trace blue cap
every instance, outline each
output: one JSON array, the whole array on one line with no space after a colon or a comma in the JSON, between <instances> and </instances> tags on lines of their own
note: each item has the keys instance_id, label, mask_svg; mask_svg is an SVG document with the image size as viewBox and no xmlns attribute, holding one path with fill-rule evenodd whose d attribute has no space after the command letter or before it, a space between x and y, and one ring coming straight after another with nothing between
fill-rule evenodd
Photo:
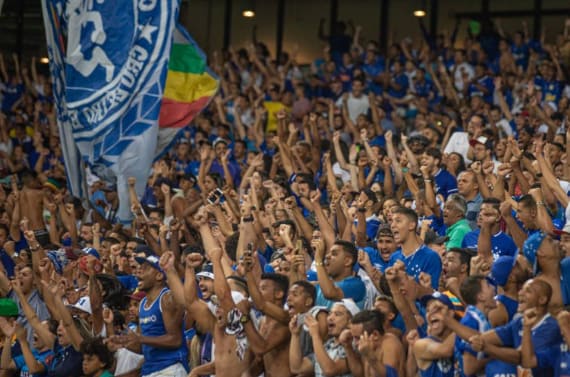
<instances>
[{"instance_id":1,"label":"blue cap","mask_svg":"<svg viewBox=\"0 0 570 377\"><path fill-rule=\"evenodd\" d=\"M442 303L447 306L450 310L455 310L455 308L452 302L448 296L438 291L437 291L430 295L426 295L419 299L422 306L427 307L427 304L432 300L436 300Z\"/></svg>"},{"instance_id":2,"label":"blue cap","mask_svg":"<svg viewBox=\"0 0 570 377\"><path fill-rule=\"evenodd\" d=\"M140 244L136 246L135 251L136 254L144 253L146 257L147 256L155 254L154 253L154 252L148 245L144 244Z\"/></svg>"},{"instance_id":3,"label":"blue cap","mask_svg":"<svg viewBox=\"0 0 570 377\"><path fill-rule=\"evenodd\" d=\"M87 248L82 249L83 254L85 255L89 255L93 256L97 259L100 260L100 256L98 252L95 248L89 247L85 247Z\"/></svg>"},{"instance_id":4,"label":"blue cap","mask_svg":"<svg viewBox=\"0 0 570 377\"><path fill-rule=\"evenodd\" d=\"M160 272L164 274L164 272L161 268L159 264L159 260L158 256L154 255L148 255L145 257L135 257L136 262L142 265L142 264L147 263Z\"/></svg>"},{"instance_id":5,"label":"blue cap","mask_svg":"<svg viewBox=\"0 0 570 377\"><path fill-rule=\"evenodd\" d=\"M516 258L512 256L500 256L493 264L491 269L491 273L490 277L495 281L497 285L502 287L505 286L512 271L516 263Z\"/></svg>"},{"instance_id":6,"label":"blue cap","mask_svg":"<svg viewBox=\"0 0 570 377\"><path fill-rule=\"evenodd\" d=\"M537 260L536 255L539 248L541 244L546 237L546 233L541 231L537 231L530 236L525 241L523 245L523 254L529 262L533 267L533 272L535 276L538 271Z\"/></svg>"}]
</instances>

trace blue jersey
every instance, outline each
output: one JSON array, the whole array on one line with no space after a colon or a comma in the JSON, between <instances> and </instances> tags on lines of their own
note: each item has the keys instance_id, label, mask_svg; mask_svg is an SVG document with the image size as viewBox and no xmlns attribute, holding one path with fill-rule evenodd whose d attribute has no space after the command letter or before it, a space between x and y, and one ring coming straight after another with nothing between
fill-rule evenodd
<instances>
[{"instance_id":1,"label":"blue jersey","mask_svg":"<svg viewBox=\"0 0 570 377\"><path fill-rule=\"evenodd\" d=\"M362 250L367 253L370 259L371 264L377 269L384 274L384 270L388 267L389 267L389 261L387 262L383 260L379 251L379 250L374 247L368 246L361 249Z\"/></svg>"},{"instance_id":2,"label":"blue jersey","mask_svg":"<svg viewBox=\"0 0 570 377\"><path fill-rule=\"evenodd\" d=\"M546 314L531 330L531 336L533 345L536 350L545 349L561 343L562 339L560 329L556 320L550 314ZM494 330L501 341L503 347L518 348L522 342L522 316L519 316L505 326L498 327ZM551 367L545 368L538 366L537 368L533 368L532 372L534 377L541 377L552 376L552 371Z\"/></svg>"},{"instance_id":3,"label":"blue jersey","mask_svg":"<svg viewBox=\"0 0 570 377\"><path fill-rule=\"evenodd\" d=\"M504 295L496 295L496 300L503 304L507 312L508 316L508 322L512 321L518 310L518 301L515 300Z\"/></svg>"},{"instance_id":4,"label":"blue jersey","mask_svg":"<svg viewBox=\"0 0 570 377\"><path fill-rule=\"evenodd\" d=\"M468 88L468 93L469 97L477 96L481 96L486 103L493 103L493 96L494 88L493 79L486 75L476 79L476 84L486 89L486 93L482 90L473 83L470 84Z\"/></svg>"},{"instance_id":5,"label":"blue jersey","mask_svg":"<svg viewBox=\"0 0 570 377\"><path fill-rule=\"evenodd\" d=\"M47 373L42 373L30 374L29 368L26 363L23 355L18 355L13 359L17 369L20 369L19 377L27 377L31 376L34 377L38 377L45 376ZM49 366L54 357L54 353L51 349L41 352L41 353L34 349L32 349L32 353L35 359L41 363L44 367L46 372L47 372Z\"/></svg>"},{"instance_id":6,"label":"blue jersey","mask_svg":"<svg viewBox=\"0 0 570 377\"><path fill-rule=\"evenodd\" d=\"M403 98L406 94L409 86L408 77L403 73L400 74L392 77L393 82L401 87L397 90L391 87L388 90L388 94L393 97L399 99Z\"/></svg>"},{"instance_id":7,"label":"blue jersey","mask_svg":"<svg viewBox=\"0 0 570 377\"><path fill-rule=\"evenodd\" d=\"M431 275L432 287L437 290L442 267L441 257L436 252L424 245L421 245L416 251L407 257L402 253L402 249L400 248L393 253L390 259L390 267L397 261L400 260L404 262L407 274L413 277L418 281L420 273L424 272Z\"/></svg>"},{"instance_id":8,"label":"blue jersey","mask_svg":"<svg viewBox=\"0 0 570 377\"><path fill-rule=\"evenodd\" d=\"M517 247L512 238L503 232L500 231L491 237L491 251L495 260L501 256L515 256L517 249ZM471 232L467 233L464 237L462 243L463 248L477 249L478 245L478 240L480 233L480 229L476 229Z\"/></svg>"},{"instance_id":9,"label":"blue jersey","mask_svg":"<svg viewBox=\"0 0 570 377\"><path fill-rule=\"evenodd\" d=\"M450 173L446 170L440 169L433 177L435 184L435 190L436 194L441 194L446 200L449 195L458 192L456 178Z\"/></svg>"},{"instance_id":10,"label":"blue jersey","mask_svg":"<svg viewBox=\"0 0 570 377\"><path fill-rule=\"evenodd\" d=\"M570 376L570 354L567 343L562 343L547 349L534 349L537 360L538 368L554 368L554 377L561 377Z\"/></svg>"},{"instance_id":11,"label":"blue jersey","mask_svg":"<svg viewBox=\"0 0 570 377\"><path fill-rule=\"evenodd\" d=\"M183 340L180 347L173 349L152 347L152 346L142 344L142 349L144 357L144 362L142 366L141 375L147 375L159 371L176 364L180 363L186 367L188 358L188 353L186 344ZM147 308L147 299L146 297L141 301L139 309L139 323L142 336L155 337L166 335L162 312L161 300L165 293L169 292L168 288L163 288L157 298Z\"/></svg>"},{"instance_id":12,"label":"blue jersey","mask_svg":"<svg viewBox=\"0 0 570 377\"><path fill-rule=\"evenodd\" d=\"M426 370L419 369L420 377L453 377L455 373L454 372L453 364L454 364L453 358L446 358L442 359L433 360L429 366ZM433 337L429 336L428 338L436 342L441 343L441 341Z\"/></svg>"},{"instance_id":13,"label":"blue jersey","mask_svg":"<svg viewBox=\"0 0 570 377\"><path fill-rule=\"evenodd\" d=\"M545 102L553 102L558 103L562 95L563 89L564 88L561 82L555 79L551 81L546 81L542 76L537 76L534 81L536 85L540 87L542 92L542 100Z\"/></svg>"},{"instance_id":14,"label":"blue jersey","mask_svg":"<svg viewBox=\"0 0 570 377\"><path fill-rule=\"evenodd\" d=\"M474 329L479 332L484 332L491 328L487 318L482 315L474 306L468 306L464 316L461 320L460 323L465 326ZM456 368L460 376L463 377L469 376L464 373L464 353L468 353L476 357L479 355L472 349L470 343L456 336L455 346L454 348L455 360L457 363Z\"/></svg>"},{"instance_id":15,"label":"blue jersey","mask_svg":"<svg viewBox=\"0 0 570 377\"><path fill-rule=\"evenodd\" d=\"M5 113L10 113L12 110L12 108L21 97L23 94L25 88L23 84L16 84L14 85L10 83L6 83L2 91L3 99L1 103L2 111Z\"/></svg>"},{"instance_id":16,"label":"blue jersey","mask_svg":"<svg viewBox=\"0 0 570 377\"><path fill-rule=\"evenodd\" d=\"M366 293L366 289L364 284L360 277L356 276L351 276L338 282L334 282L334 285L342 289L345 298L350 298L356 303L359 308L363 309ZM316 289L317 293L315 305L318 306L324 306L330 309L335 302L325 298L319 286L317 286Z\"/></svg>"},{"instance_id":17,"label":"blue jersey","mask_svg":"<svg viewBox=\"0 0 570 377\"><path fill-rule=\"evenodd\" d=\"M413 84L413 89L417 96L420 97L424 97L429 98L430 94L434 93L434 86L432 82L428 80L424 80L423 82L415 81Z\"/></svg>"},{"instance_id":18,"label":"blue jersey","mask_svg":"<svg viewBox=\"0 0 570 377\"><path fill-rule=\"evenodd\" d=\"M564 305L570 305L570 257L566 257L560 262L561 280L561 289L563 301Z\"/></svg>"},{"instance_id":19,"label":"blue jersey","mask_svg":"<svg viewBox=\"0 0 570 377\"><path fill-rule=\"evenodd\" d=\"M525 44L517 45L513 43L511 46L511 52L517 66L520 66L524 69L528 68L527 67L529 54L529 50L528 45Z\"/></svg>"}]
</instances>

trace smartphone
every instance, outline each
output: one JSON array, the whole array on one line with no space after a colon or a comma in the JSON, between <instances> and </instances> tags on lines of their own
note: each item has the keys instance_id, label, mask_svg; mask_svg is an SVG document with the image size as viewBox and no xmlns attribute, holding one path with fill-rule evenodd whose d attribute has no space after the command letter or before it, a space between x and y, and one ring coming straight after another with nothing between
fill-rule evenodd
<instances>
[{"instance_id":1,"label":"smartphone","mask_svg":"<svg viewBox=\"0 0 570 377\"><path fill-rule=\"evenodd\" d=\"M253 243L251 242L249 242L247 246L247 249L244 256L251 257L253 253ZM251 262L250 261L246 261L248 268L251 264Z\"/></svg>"},{"instance_id":2,"label":"smartphone","mask_svg":"<svg viewBox=\"0 0 570 377\"><path fill-rule=\"evenodd\" d=\"M215 191L208 196L207 201L209 204L213 205L215 204L217 200L217 196Z\"/></svg>"},{"instance_id":3,"label":"smartphone","mask_svg":"<svg viewBox=\"0 0 570 377\"><path fill-rule=\"evenodd\" d=\"M296 244L295 255L299 255L301 252L303 245L302 241L301 240L297 240Z\"/></svg>"},{"instance_id":4,"label":"smartphone","mask_svg":"<svg viewBox=\"0 0 570 377\"><path fill-rule=\"evenodd\" d=\"M226 202L225 201L225 196L222 190L218 188L216 188L214 192L216 193L217 198L218 198L220 203Z\"/></svg>"}]
</instances>

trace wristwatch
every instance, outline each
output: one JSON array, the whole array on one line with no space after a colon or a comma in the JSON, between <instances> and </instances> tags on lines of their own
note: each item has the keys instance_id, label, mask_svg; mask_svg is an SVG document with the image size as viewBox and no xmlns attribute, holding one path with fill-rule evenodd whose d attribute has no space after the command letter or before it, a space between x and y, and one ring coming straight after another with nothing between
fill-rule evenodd
<instances>
[{"instance_id":1,"label":"wristwatch","mask_svg":"<svg viewBox=\"0 0 570 377\"><path fill-rule=\"evenodd\" d=\"M243 313L241 317L240 318L240 322L241 324L245 324L250 321L250 317L249 314Z\"/></svg>"}]
</instances>

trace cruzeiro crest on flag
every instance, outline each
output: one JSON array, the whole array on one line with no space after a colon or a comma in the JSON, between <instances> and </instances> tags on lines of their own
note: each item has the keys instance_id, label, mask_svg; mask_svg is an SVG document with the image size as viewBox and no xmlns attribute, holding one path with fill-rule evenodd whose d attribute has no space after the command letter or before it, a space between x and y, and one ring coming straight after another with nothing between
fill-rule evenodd
<instances>
[{"instance_id":1,"label":"cruzeiro crest on flag","mask_svg":"<svg viewBox=\"0 0 570 377\"><path fill-rule=\"evenodd\" d=\"M113 0L72 0L67 2L64 17L67 27L67 40L65 58L65 100L67 108L67 117L73 131L73 136L82 158L90 164L111 167L118 162L118 158L135 139L155 125L162 97L162 87L166 71L166 61L169 55L171 32L174 20L172 6L177 1L149 0L117 1ZM151 155L155 151L147 150Z\"/></svg>"},{"instance_id":2,"label":"cruzeiro crest on flag","mask_svg":"<svg viewBox=\"0 0 570 377\"><path fill-rule=\"evenodd\" d=\"M118 216L121 221L128 221L131 216L127 186L127 177L135 177L137 181L136 190L141 196L157 149L158 122L172 39L172 34L177 17L179 0L42 0L42 6L51 71L54 84L54 97L57 108L59 133L66 166L69 186L73 195L78 196L87 195L82 186L85 170L81 160L100 178L117 182L120 202Z\"/></svg>"}]
</instances>

